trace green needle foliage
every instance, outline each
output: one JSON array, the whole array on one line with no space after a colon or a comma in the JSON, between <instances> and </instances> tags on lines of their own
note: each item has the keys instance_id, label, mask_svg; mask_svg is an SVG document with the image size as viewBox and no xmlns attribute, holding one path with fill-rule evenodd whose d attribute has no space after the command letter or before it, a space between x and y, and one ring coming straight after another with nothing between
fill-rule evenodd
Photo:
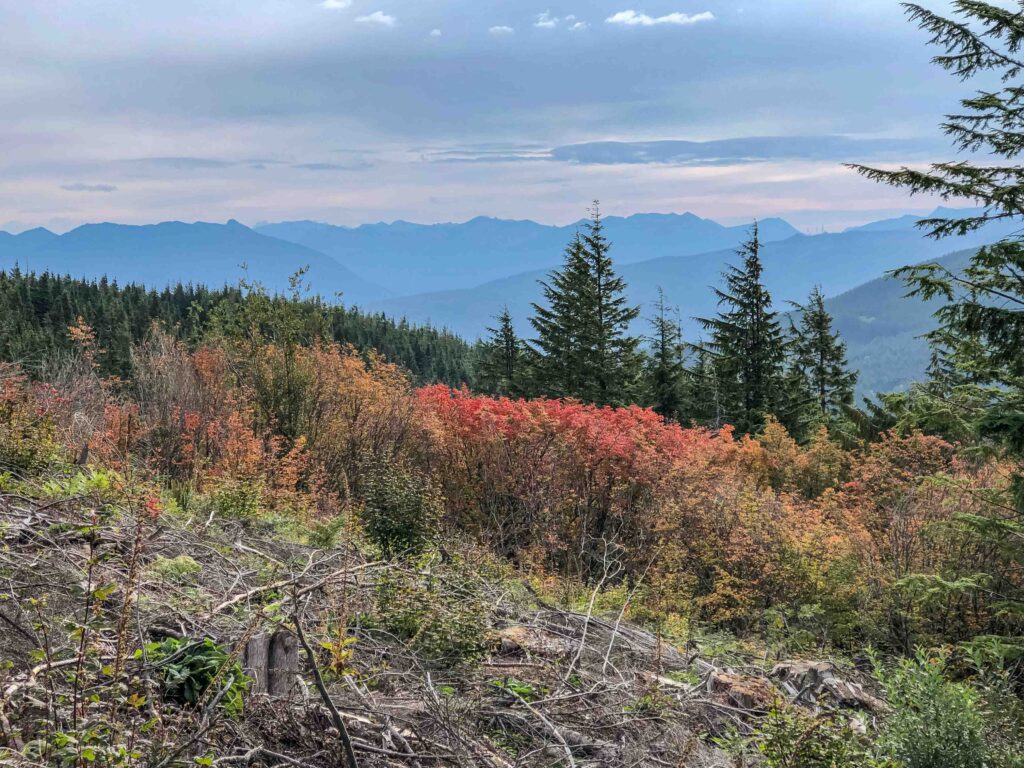
<instances>
[{"instance_id":1,"label":"green needle foliage","mask_svg":"<svg viewBox=\"0 0 1024 768\"><path fill-rule=\"evenodd\" d=\"M760 257L760 241L755 223L750 238L736 253L743 260L740 266L730 266L724 274L725 289L716 289L719 306L723 308L716 317L698 320L712 334L706 346L714 356L718 383L720 407L725 412L725 420L735 425L740 432L758 432L767 418L783 402L786 347L781 322L777 313L773 311L771 297L762 280L763 266Z\"/></svg>"},{"instance_id":2,"label":"green needle foliage","mask_svg":"<svg viewBox=\"0 0 1024 768\"><path fill-rule=\"evenodd\" d=\"M648 399L654 410L667 419L680 420L684 411L684 389L685 383L684 350L681 325L677 316L672 315L666 305L664 292L659 288L659 296L655 308L655 315L650 321L653 331L650 341L650 352L647 363L647 375L649 390Z\"/></svg>"},{"instance_id":3,"label":"green needle foliage","mask_svg":"<svg viewBox=\"0 0 1024 768\"><path fill-rule=\"evenodd\" d=\"M555 397L570 397L601 405L625 405L635 397L641 371L642 357L638 350L640 339L628 333L629 324L639 316L639 307L629 307L625 294L626 284L615 272L599 209L596 201L583 233L576 236L566 249L563 267L541 282L546 305L533 304L534 314L530 321L538 335L534 343L538 352L534 375L537 393Z\"/></svg>"},{"instance_id":4,"label":"green needle foliage","mask_svg":"<svg viewBox=\"0 0 1024 768\"><path fill-rule=\"evenodd\" d=\"M793 302L794 308L800 312L800 320L795 329L792 347L792 366L806 392L799 392L801 396L809 393L812 416L819 422L829 422L839 418L846 408L852 404L858 374L848 369L845 344L833 329L833 319L824 306L824 297L819 288L815 286L805 306ZM806 399L798 405L807 405Z\"/></svg>"},{"instance_id":5,"label":"green needle foliage","mask_svg":"<svg viewBox=\"0 0 1024 768\"><path fill-rule=\"evenodd\" d=\"M480 345L477 370L475 378L477 386L481 391L500 396L516 397L522 395L527 360L524 342L517 336L509 310L506 306L497 317L497 328L487 328L491 336Z\"/></svg>"},{"instance_id":6,"label":"green needle foliage","mask_svg":"<svg viewBox=\"0 0 1024 768\"><path fill-rule=\"evenodd\" d=\"M978 250L965 270L956 273L935 263L908 267L894 272L907 281L912 296L946 301L936 314L940 326L929 336L934 352L933 381L917 390L915 409L933 413L954 410L960 415L956 422L972 431L984 449L1000 453L1016 467L1006 497L997 503L1006 513L994 521L964 517L962 523L1020 565L1024 565L1024 297L1024 241L1019 234ZM981 89L961 101L962 111L948 115L942 127L957 149L978 159L936 163L925 169L889 170L852 166L868 178L919 193L974 200L982 208L964 219L934 218L920 222L935 239L973 231L992 221L1024 217L1024 168L1017 159L1024 148L1024 57L1020 56L1024 35L1024 4L1014 11L986 2L955 0L948 18L914 4L904 4L910 18L931 35L931 43L942 50L932 61L964 82L979 77L990 83L995 78L999 86ZM995 583L989 587L1004 600L1007 623L1006 641L1023 653L1024 594L1018 585Z\"/></svg>"}]
</instances>

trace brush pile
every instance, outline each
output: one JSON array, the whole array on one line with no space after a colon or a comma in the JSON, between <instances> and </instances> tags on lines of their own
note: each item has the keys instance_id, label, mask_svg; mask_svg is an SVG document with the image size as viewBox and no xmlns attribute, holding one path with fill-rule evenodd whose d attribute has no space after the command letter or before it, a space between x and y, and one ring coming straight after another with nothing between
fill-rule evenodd
<instances>
[{"instance_id":1,"label":"brush pile","mask_svg":"<svg viewBox=\"0 0 1024 768\"><path fill-rule=\"evenodd\" d=\"M62 488L53 498L0 494L0 659L0 763L21 765L256 766L635 766L730 766L712 737L745 732L780 699L817 711L856 708L871 714L886 706L871 693L871 683L829 663L786 662L768 674L757 664L723 666L694 646L681 651L622 618L561 610L541 599L511 573L469 546L409 560L379 561L355 546L326 541L320 549L293 543L263 522L191 518L161 513L153 502L129 498L114 500L89 488Z\"/></svg>"}]
</instances>

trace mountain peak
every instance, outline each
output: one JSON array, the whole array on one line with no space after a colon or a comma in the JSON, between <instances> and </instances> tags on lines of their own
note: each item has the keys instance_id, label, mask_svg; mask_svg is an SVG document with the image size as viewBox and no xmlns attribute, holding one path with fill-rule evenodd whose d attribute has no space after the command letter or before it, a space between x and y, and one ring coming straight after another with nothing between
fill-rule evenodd
<instances>
[{"instance_id":1,"label":"mountain peak","mask_svg":"<svg viewBox=\"0 0 1024 768\"><path fill-rule=\"evenodd\" d=\"M48 229L41 227L36 227L14 236L24 243L28 242L37 243L45 242L60 237Z\"/></svg>"}]
</instances>

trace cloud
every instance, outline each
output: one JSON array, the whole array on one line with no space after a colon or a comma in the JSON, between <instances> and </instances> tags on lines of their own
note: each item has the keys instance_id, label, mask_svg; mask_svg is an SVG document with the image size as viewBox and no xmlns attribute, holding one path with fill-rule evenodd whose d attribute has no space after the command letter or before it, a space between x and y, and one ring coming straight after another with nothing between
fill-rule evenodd
<instances>
[{"instance_id":1,"label":"cloud","mask_svg":"<svg viewBox=\"0 0 1024 768\"><path fill-rule=\"evenodd\" d=\"M545 12L538 14L535 21L534 26L538 28L545 28L549 29L554 28L558 25L559 19L551 15L550 11L545 11Z\"/></svg>"},{"instance_id":2,"label":"cloud","mask_svg":"<svg viewBox=\"0 0 1024 768\"><path fill-rule=\"evenodd\" d=\"M924 157L942 145L937 141L917 139L882 139L835 136L802 136L749 137L706 141L701 142L676 140L629 142L593 142L554 147L549 154L550 159L583 165L652 164L698 167L736 165L777 160L850 162L860 159L901 161Z\"/></svg>"},{"instance_id":3,"label":"cloud","mask_svg":"<svg viewBox=\"0 0 1024 768\"><path fill-rule=\"evenodd\" d=\"M183 157L152 157L132 159L125 162L135 165L148 166L178 170L196 170L220 168L226 168L238 164L232 161L209 158L204 158L181 156Z\"/></svg>"},{"instance_id":4,"label":"cloud","mask_svg":"<svg viewBox=\"0 0 1024 768\"><path fill-rule=\"evenodd\" d=\"M490 35L501 36L514 34L515 30L513 27L502 25L490 27L489 31Z\"/></svg>"},{"instance_id":5,"label":"cloud","mask_svg":"<svg viewBox=\"0 0 1024 768\"><path fill-rule=\"evenodd\" d=\"M695 14L689 14L677 12L655 17L632 10L625 10L617 13L607 18L606 23L628 26L651 26L667 24L676 25L691 25L706 21L716 20L714 14L708 11Z\"/></svg>"},{"instance_id":6,"label":"cloud","mask_svg":"<svg viewBox=\"0 0 1024 768\"><path fill-rule=\"evenodd\" d=\"M376 24L388 27L393 27L397 21L396 17L390 15L378 10L370 14L362 16L356 17L355 21L358 23L363 23Z\"/></svg>"},{"instance_id":7,"label":"cloud","mask_svg":"<svg viewBox=\"0 0 1024 768\"><path fill-rule=\"evenodd\" d=\"M431 30L429 34L430 37L434 38L438 38L442 36L442 31L439 29L434 28L436 29Z\"/></svg>"},{"instance_id":8,"label":"cloud","mask_svg":"<svg viewBox=\"0 0 1024 768\"><path fill-rule=\"evenodd\" d=\"M61 185L60 189L71 192L76 192L107 193L117 191L118 187L108 184L94 184L73 183L69 184Z\"/></svg>"},{"instance_id":9,"label":"cloud","mask_svg":"<svg viewBox=\"0 0 1024 768\"><path fill-rule=\"evenodd\" d=\"M320 162L300 163L291 165L292 168L311 171L343 171L362 170L372 167L372 164L364 161L358 161L348 164L328 163Z\"/></svg>"},{"instance_id":10,"label":"cloud","mask_svg":"<svg viewBox=\"0 0 1024 768\"><path fill-rule=\"evenodd\" d=\"M352 4L352 0L324 0L318 5L322 8L330 10L340 10L349 8Z\"/></svg>"},{"instance_id":11,"label":"cloud","mask_svg":"<svg viewBox=\"0 0 1024 768\"><path fill-rule=\"evenodd\" d=\"M572 23L568 30L573 31L578 31L586 29L588 26L587 22L581 21L577 21Z\"/></svg>"}]
</instances>

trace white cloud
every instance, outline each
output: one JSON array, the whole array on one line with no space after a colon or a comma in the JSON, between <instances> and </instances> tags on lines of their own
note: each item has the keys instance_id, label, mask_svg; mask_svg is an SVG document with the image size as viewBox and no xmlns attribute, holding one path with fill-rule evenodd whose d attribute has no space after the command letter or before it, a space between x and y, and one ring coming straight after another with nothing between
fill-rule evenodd
<instances>
[{"instance_id":1,"label":"white cloud","mask_svg":"<svg viewBox=\"0 0 1024 768\"><path fill-rule=\"evenodd\" d=\"M60 189L71 192L114 192L118 190L117 186L109 184L95 184L73 183L69 184L61 185Z\"/></svg>"},{"instance_id":2,"label":"white cloud","mask_svg":"<svg viewBox=\"0 0 1024 768\"><path fill-rule=\"evenodd\" d=\"M716 20L714 14L708 11L695 14L689 14L677 12L655 17L632 10L625 10L605 19L607 23L628 26L652 26L665 24L680 25L691 25L706 21Z\"/></svg>"},{"instance_id":3,"label":"white cloud","mask_svg":"<svg viewBox=\"0 0 1024 768\"><path fill-rule=\"evenodd\" d=\"M493 35L500 36L509 35L514 34L515 30L511 26L500 25L498 26L493 26L489 29L489 33Z\"/></svg>"},{"instance_id":4,"label":"white cloud","mask_svg":"<svg viewBox=\"0 0 1024 768\"><path fill-rule=\"evenodd\" d=\"M442 36L442 31L439 29L434 28L436 29L431 30L429 34L430 37L437 38Z\"/></svg>"},{"instance_id":5,"label":"white cloud","mask_svg":"<svg viewBox=\"0 0 1024 768\"><path fill-rule=\"evenodd\" d=\"M378 10L370 14L362 16L356 17L355 21L358 23L378 24L384 26L390 27L394 26L397 20L395 17Z\"/></svg>"},{"instance_id":6,"label":"white cloud","mask_svg":"<svg viewBox=\"0 0 1024 768\"><path fill-rule=\"evenodd\" d=\"M321 8L332 10L348 9L352 4L352 0L324 0L319 4Z\"/></svg>"},{"instance_id":7,"label":"white cloud","mask_svg":"<svg viewBox=\"0 0 1024 768\"><path fill-rule=\"evenodd\" d=\"M587 28L588 24L583 21L577 21L569 27L569 31L580 31Z\"/></svg>"},{"instance_id":8,"label":"white cloud","mask_svg":"<svg viewBox=\"0 0 1024 768\"><path fill-rule=\"evenodd\" d=\"M538 28L553 28L557 26L559 19L551 15L550 11L546 11L537 15L534 26Z\"/></svg>"}]
</instances>

